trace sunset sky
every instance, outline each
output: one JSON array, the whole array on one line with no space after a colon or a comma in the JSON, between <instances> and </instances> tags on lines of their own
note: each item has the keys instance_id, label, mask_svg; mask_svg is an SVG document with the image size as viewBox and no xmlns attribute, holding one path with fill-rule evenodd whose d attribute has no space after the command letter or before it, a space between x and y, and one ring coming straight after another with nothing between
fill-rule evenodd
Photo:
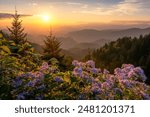
<instances>
[{"instance_id":1,"label":"sunset sky","mask_svg":"<svg viewBox=\"0 0 150 117\"><path fill-rule=\"evenodd\" d=\"M0 13L14 13L15 5L19 14L32 15L24 18L24 22L29 25L37 25L44 26L44 25L48 26L48 24L55 25L72 25L88 23L111 23L115 22L138 23L148 23L149 25L150 17L150 0L0 0ZM6 24L10 21L8 20L7 20L1 16L0 18L1 22L6 22L2 24Z\"/></svg>"}]
</instances>

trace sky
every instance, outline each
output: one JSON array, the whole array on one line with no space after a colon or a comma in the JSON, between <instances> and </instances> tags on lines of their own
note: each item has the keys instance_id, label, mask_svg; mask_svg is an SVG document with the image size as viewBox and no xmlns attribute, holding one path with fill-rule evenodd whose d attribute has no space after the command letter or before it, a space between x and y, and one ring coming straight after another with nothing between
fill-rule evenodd
<instances>
[{"instance_id":1,"label":"sky","mask_svg":"<svg viewBox=\"0 0 150 117\"><path fill-rule=\"evenodd\" d=\"M120 23L120 24L124 23L128 24L129 23L134 24L138 23L143 24L150 24L150 6L150 0L0 0L0 13L14 13L15 7L15 5L19 14L31 15L31 16L24 18L24 22L29 25L27 26L34 25L46 26L53 25L71 25L90 24L95 24L100 23L107 24ZM7 24L9 21L4 18L1 15L0 20L3 20L3 24Z\"/></svg>"}]
</instances>

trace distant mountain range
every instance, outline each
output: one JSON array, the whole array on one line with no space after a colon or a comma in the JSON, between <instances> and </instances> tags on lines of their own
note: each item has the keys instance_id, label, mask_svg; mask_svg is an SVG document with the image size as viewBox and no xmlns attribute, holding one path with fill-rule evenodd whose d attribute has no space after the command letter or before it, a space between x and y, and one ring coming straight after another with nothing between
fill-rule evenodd
<instances>
[{"instance_id":1,"label":"distant mountain range","mask_svg":"<svg viewBox=\"0 0 150 117\"><path fill-rule=\"evenodd\" d=\"M60 43L61 41L61 48L65 49L69 49L74 47L79 44L78 43L78 42L73 39L74 38L68 37L57 37L57 39Z\"/></svg>"},{"instance_id":2,"label":"distant mountain range","mask_svg":"<svg viewBox=\"0 0 150 117\"><path fill-rule=\"evenodd\" d=\"M115 30L117 29L107 30L98 30L90 29L86 29L70 32L66 35L70 37L71 37L78 42L91 42L99 40L99 41L102 40L115 40L117 39L125 36L138 37L141 35L144 35L150 33L150 28L141 29L139 28L131 28L129 29L122 29L118 30L120 29Z\"/></svg>"},{"instance_id":3,"label":"distant mountain range","mask_svg":"<svg viewBox=\"0 0 150 117\"><path fill-rule=\"evenodd\" d=\"M128 29L121 29L103 30L86 29L70 32L64 36L62 37L57 37L57 34L56 36L59 42L60 40L61 44L61 48L67 50L69 50L73 48L84 49L90 48L95 49L93 48L98 48L111 41L118 40L116 39L121 38L125 36L138 37L141 35L144 35L150 33L150 28L141 29L139 28L132 28ZM44 35L36 34L37 35L29 34L29 41L35 43L39 44L40 45L44 45L44 41L45 37Z\"/></svg>"},{"instance_id":4,"label":"distant mountain range","mask_svg":"<svg viewBox=\"0 0 150 117\"><path fill-rule=\"evenodd\" d=\"M109 43L109 42L117 40L119 38L132 36L130 37L138 37L141 35L149 34L150 32L150 27L148 28L142 29L138 28L122 29L103 30L86 29L70 32L63 37L57 37L57 34L56 36L59 42L60 40L61 44L61 48L63 49L63 53L64 53L67 55L72 56L76 59L80 59L85 55L88 53L89 48L93 50L94 49L99 48L105 44L105 43ZM42 48L44 44L44 42L43 40L45 39L44 35L38 34L29 34L28 37L28 41L30 41L33 45L37 51L41 53L42 52Z\"/></svg>"},{"instance_id":5,"label":"distant mountain range","mask_svg":"<svg viewBox=\"0 0 150 117\"><path fill-rule=\"evenodd\" d=\"M92 50L98 48L99 48L105 44L106 43L117 40L118 38L127 37L139 37L141 35L149 34L150 32L150 28L141 29L139 28L129 28L131 29L114 30L116 29L110 30L101 30L85 29L77 31L70 32L66 35L72 38L77 42L79 42L74 46L73 44L72 48L69 49L63 52L67 55L68 55L72 56L75 59L81 59L87 54L89 50L88 48L90 48ZM71 45L71 42L70 43Z\"/></svg>"}]
</instances>

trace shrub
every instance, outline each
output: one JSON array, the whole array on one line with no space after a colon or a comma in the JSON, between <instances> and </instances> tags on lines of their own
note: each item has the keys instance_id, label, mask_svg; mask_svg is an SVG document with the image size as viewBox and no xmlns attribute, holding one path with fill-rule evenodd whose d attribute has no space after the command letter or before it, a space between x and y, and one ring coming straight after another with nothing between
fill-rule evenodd
<instances>
[{"instance_id":1,"label":"shrub","mask_svg":"<svg viewBox=\"0 0 150 117\"><path fill-rule=\"evenodd\" d=\"M146 79L146 75L145 77L144 72L140 67L134 67L133 65L129 64L124 64L121 68L117 68L114 70L114 74L110 74L106 69L102 70L99 68L95 68L95 64L94 61L90 60L86 62L85 63L76 61L73 61L74 68L73 71L68 71L62 72L59 70L57 65L48 65L48 63L44 62L36 71L28 72L21 74L17 76L13 83L14 90L12 91L13 93L13 98L16 99L85 99L92 99L103 100L108 99L106 100L119 99L139 99L137 100L144 99L150 99L149 92L149 86L148 86L144 83Z\"/></svg>"}]
</instances>

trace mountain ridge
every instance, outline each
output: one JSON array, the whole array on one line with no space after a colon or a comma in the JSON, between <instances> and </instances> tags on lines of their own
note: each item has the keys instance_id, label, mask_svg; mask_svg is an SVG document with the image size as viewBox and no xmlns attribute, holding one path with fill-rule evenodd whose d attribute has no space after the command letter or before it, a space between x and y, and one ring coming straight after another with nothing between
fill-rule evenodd
<instances>
[{"instance_id":1,"label":"mountain ridge","mask_svg":"<svg viewBox=\"0 0 150 117\"><path fill-rule=\"evenodd\" d=\"M76 41L81 42L90 42L102 39L111 40L112 40L112 41L117 39L120 38L125 37L123 36L139 37L140 35L144 35L150 33L150 27L146 27L148 28L136 28L120 29L113 29L103 30L89 29L85 29L74 31L68 33L67 36L69 36L75 39Z\"/></svg>"}]
</instances>

